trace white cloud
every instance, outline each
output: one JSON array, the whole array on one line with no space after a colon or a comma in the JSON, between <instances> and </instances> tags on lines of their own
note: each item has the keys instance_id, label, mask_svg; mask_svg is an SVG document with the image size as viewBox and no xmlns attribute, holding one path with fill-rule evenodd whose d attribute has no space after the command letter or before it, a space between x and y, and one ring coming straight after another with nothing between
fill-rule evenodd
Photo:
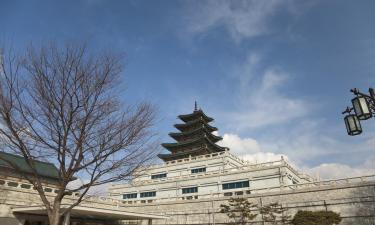
<instances>
[{"instance_id":1,"label":"white cloud","mask_svg":"<svg viewBox=\"0 0 375 225\"><path fill-rule=\"evenodd\" d=\"M276 11L285 6L289 5L290 1L278 0L240 0L236 1L220 0L211 0L207 1L202 1L189 10L193 11L189 15L189 19L186 30L193 35L204 34L209 31L218 27L224 27L233 39L238 42L246 38L250 38L266 34L269 32L269 19L274 15Z\"/></svg>"},{"instance_id":2,"label":"white cloud","mask_svg":"<svg viewBox=\"0 0 375 225\"><path fill-rule=\"evenodd\" d=\"M291 162L315 174L318 170L322 178L335 178L369 173L373 173L375 166L370 166L357 165L364 161L361 157L372 153L375 139L360 142L343 138L345 131L344 127L325 120L326 116L322 110L325 103L323 98L316 101L306 98L300 94L293 94L288 90L299 90L291 87L294 75L277 66L271 65L257 51L253 51L233 69L229 69L225 82L235 80L232 90L235 97L231 99L231 107L222 108L213 114L218 115L218 120L226 125L224 129L228 130L221 145L230 147L233 153L253 162L257 162L277 160L282 156L289 156ZM216 1L203 1L191 8L186 29L194 37L203 37L218 29L224 29L236 43L243 44L241 40L247 40L274 32L270 19L274 19L280 11L293 14L295 19L315 3L302 3L292 0L281 1L276 0L264 1L260 0L234 1L214 0ZM343 154L348 155L344 159ZM278 29L283 29L279 25Z\"/></svg>"},{"instance_id":3,"label":"white cloud","mask_svg":"<svg viewBox=\"0 0 375 225\"><path fill-rule=\"evenodd\" d=\"M237 83L237 102L232 111L228 111L224 119L231 121L232 127L238 130L242 130L250 128L258 128L285 123L305 115L309 112L312 103L307 104L304 100L295 96L291 97L287 95L282 91L287 88L291 76L279 68L267 67L262 69L262 62L261 57L257 54L252 53L247 58L244 63L236 68L233 73Z\"/></svg>"},{"instance_id":4,"label":"white cloud","mask_svg":"<svg viewBox=\"0 0 375 225\"><path fill-rule=\"evenodd\" d=\"M231 133L225 134L222 145L230 147L233 153L254 163L261 162L279 160L282 155L294 164L313 175L319 174L324 179L352 176L358 176L362 174L375 174L375 164L366 162L366 167L360 164L365 161L362 157L371 154L374 150L375 139L367 138L348 139L343 124L336 125L327 122L325 118L313 116L320 114L315 113L323 108L324 102L317 103L298 96L287 95L290 88L290 81L293 76L279 68L268 65L264 66L262 57L258 54L251 53L243 63L238 66L231 75L237 82L235 94L237 98L236 105L223 112L217 114L221 115L220 121L224 122Z\"/></svg>"},{"instance_id":5,"label":"white cloud","mask_svg":"<svg viewBox=\"0 0 375 225\"><path fill-rule=\"evenodd\" d=\"M230 148L231 153L236 155L243 159L252 163L260 163L280 160L282 156L285 160L289 160L288 155L271 152L265 152L260 143L256 139L250 138L242 138L235 134L223 134L223 140L219 144ZM318 177L322 179L335 179L340 178L355 177L367 175L375 175L375 167L373 163L374 158L368 158L363 164L356 166L350 166L345 164L337 163L324 163L317 166L312 167L299 163L303 171L313 176ZM296 152L301 150L297 148L292 151ZM320 150L324 153L324 148ZM291 163L294 164L293 160Z\"/></svg>"},{"instance_id":6,"label":"white cloud","mask_svg":"<svg viewBox=\"0 0 375 225\"><path fill-rule=\"evenodd\" d=\"M256 140L251 138L247 138L241 139L238 135L234 134L223 134L223 139L220 143L220 145L226 146L230 148L234 153L238 155L242 155L251 153L255 153L260 151L260 147L259 144Z\"/></svg>"},{"instance_id":7,"label":"white cloud","mask_svg":"<svg viewBox=\"0 0 375 225\"><path fill-rule=\"evenodd\" d=\"M235 134L224 134L223 139L219 144L226 147L230 147L231 153L240 157L243 159L252 163L258 163L281 160L282 155L286 159L288 157L282 154L277 154L270 152L262 152L260 145L256 139L250 138L242 138Z\"/></svg>"},{"instance_id":8,"label":"white cloud","mask_svg":"<svg viewBox=\"0 0 375 225\"><path fill-rule=\"evenodd\" d=\"M368 175L374 175L375 173L375 168L367 168L362 166L354 167L348 165L336 163L325 163L318 166L312 168L308 168L305 170L309 171L309 173L319 177L323 179L346 178L352 177L356 177Z\"/></svg>"}]
</instances>

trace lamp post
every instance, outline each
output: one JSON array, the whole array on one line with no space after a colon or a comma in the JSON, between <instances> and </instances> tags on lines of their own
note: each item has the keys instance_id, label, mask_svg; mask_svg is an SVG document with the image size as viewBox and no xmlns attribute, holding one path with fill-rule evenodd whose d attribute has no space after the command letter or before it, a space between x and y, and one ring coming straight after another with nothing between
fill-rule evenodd
<instances>
[{"instance_id":1,"label":"lamp post","mask_svg":"<svg viewBox=\"0 0 375 225\"><path fill-rule=\"evenodd\" d=\"M341 114L347 114L344 118L345 123L348 135L355 136L353 135L358 135L362 133L361 120L367 120L375 115L375 94L374 89L370 88L369 90L369 94L365 94L359 91L359 90L355 88L350 90L355 96L351 101L353 107L347 107L345 111Z\"/></svg>"}]
</instances>

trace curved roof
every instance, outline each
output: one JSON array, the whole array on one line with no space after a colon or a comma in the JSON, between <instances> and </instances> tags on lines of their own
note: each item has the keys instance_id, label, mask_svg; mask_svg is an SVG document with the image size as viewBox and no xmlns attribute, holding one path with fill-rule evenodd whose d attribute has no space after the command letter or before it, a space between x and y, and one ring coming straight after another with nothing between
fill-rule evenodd
<instances>
[{"instance_id":1,"label":"curved roof","mask_svg":"<svg viewBox=\"0 0 375 225\"><path fill-rule=\"evenodd\" d=\"M32 173L32 169L26 161L22 156L12 154L4 152L0 152L0 167L4 167L8 168L13 169L13 164L17 168L19 168L20 172L27 173ZM34 166L38 174L43 177L53 178L54 179L59 179L59 171L54 164L48 162L44 162L36 160L33 160Z\"/></svg>"},{"instance_id":2,"label":"curved roof","mask_svg":"<svg viewBox=\"0 0 375 225\"><path fill-rule=\"evenodd\" d=\"M216 144L207 138L207 136L204 136L191 140L183 142L173 143L165 143L161 144L163 147L170 151L177 150L183 147L190 146L194 146L195 144L203 142L211 146L216 152L220 151L224 151L227 149L224 147L222 147Z\"/></svg>"},{"instance_id":3,"label":"curved roof","mask_svg":"<svg viewBox=\"0 0 375 225\"><path fill-rule=\"evenodd\" d=\"M187 122L194 120L200 117L202 117L206 122L210 122L214 120L214 119L208 116L200 109L198 110L194 110L194 112L190 114L179 115L178 118L180 118L182 121Z\"/></svg>"},{"instance_id":4,"label":"curved roof","mask_svg":"<svg viewBox=\"0 0 375 225\"><path fill-rule=\"evenodd\" d=\"M199 124L203 124L201 125L208 129L209 132L217 131L218 130L217 128L210 125L202 119L198 118L198 119L190 121L186 123L182 124L176 124L173 126L182 132L183 132L190 127Z\"/></svg>"},{"instance_id":5,"label":"curved roof","mask_svg":"<svg viewBox=\"0 0 375 225\"><path fill-rule=\"evenodd\" d=\"M197 149L193 149L189 151L175 153L173 154L158 154L157 156L161 159L165 161L175 160L177 159L188 158L190 154L191 155L194 156L198 155L202 155L202 151L205 152L203 154L215 153L213 152L215 151L210 151L210 149L208 148L199 148ZM208 151L206 152L203 151Z\"/></svg>"},{"instance_id":6,"label":"curved roof","mask_svg":"<svg viewBox=\"0 0 375 225\"><path fill-rule=\"evenodd\" d=\"M216 143L218 141L222 140L222 137L214 135L215 134L210 133L210 131L205 127L200 127L196 129L193 129L195 130L179 133L172 132L168 135L177 141L179 141L182 139L180 138L185 138L190 136L196 134L202 133L207 135L211 141Z\"/></svg>"}]
</instances>

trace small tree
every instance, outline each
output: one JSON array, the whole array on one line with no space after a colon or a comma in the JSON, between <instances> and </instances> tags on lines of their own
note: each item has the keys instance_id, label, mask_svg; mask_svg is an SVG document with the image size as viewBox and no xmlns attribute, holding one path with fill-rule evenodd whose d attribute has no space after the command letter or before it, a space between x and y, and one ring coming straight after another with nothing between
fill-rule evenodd
<instances>
[{"instance_id":1,"label":"small tree","mask_svg":"<svg viewBox=\"0 0 375 225\"><path fill-rule=\"evenodd\" d=\"M278 224L277 220L280 219L282 225L283 224L284 225L289 224L290 216L287 215L286 216L284 212L288 209L282 207L281 204L277 203L271 203L260 208L259 210L261 215L262 215L265 222L270 222L274 225L276 225Z\"/></svg>"},{"instance_id":2,"label":"small tree","mask_svg":"<svg viewBox=\"0 0 375 225\"><path fill-rule=\"evenodd\" d=\"M152 142L151 127L154 120L154 111L150 104L142 103L132 105L125 105L120 99L118 86L121 82L122 68L121 58L112 53L90 54L84 45L68 45L61 47L53 44L39 48L30 47L24 54L17 56L0 50L0 129L0 139L3 145L1 151L7 152L22 156L30 169L30 173L26 173L14 163L4 158L0 159L6 162L30 182L38 193L46 209L50 225L58 225L62 217L81 202L92 187L112 182L131 179L134 171L139 169L146 161L153 157L155 146ZM35 160L47 161L55 164L59 171L59 179L58 188L55 195L51 197L45 190L46 185L34 165ZM73 192L80 192L79 197L70 201L67 208L61 208L63 201ZM77 177L84 179L83 183L70 189L67 186Z\"/></svg>"},{"instance_id":3,"label":"small tree","mask_svg":"<svg viewBox=\"0 0 375 225\"><path fill-rule=\"evenodd\" d=\"M230 204L226 205L222 204L220 205L221 209L220 212L222 213L226 213L229 218L234 219L235 222L231 224L236 224L245 225L247 222L252 220L256 218L257 214L251 212L256 209L258 205L250 202L249 203L248 199L242 198L231 198L228 203Z\"/></svg>"},{"instance_id":4,"label":"small tree","mask_svg":"<svg viewBox=\"0 0 375 225\"><path fill-rule=\"evenodd\" d=\"M295 215L292 220L292 225L333 225L338 224L340 223L342 219L339 214L332 211L318 211L314 212L310 211L298 211Z\"/></svg>"}]
</instances>

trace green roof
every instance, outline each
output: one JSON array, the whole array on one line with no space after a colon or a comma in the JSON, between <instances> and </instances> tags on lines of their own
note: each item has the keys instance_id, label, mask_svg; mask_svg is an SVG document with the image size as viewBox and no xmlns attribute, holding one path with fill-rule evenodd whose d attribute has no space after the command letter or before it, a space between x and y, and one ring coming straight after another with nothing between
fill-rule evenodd
<instances>
[{"instance_id":1,"label":"green roof","mask_svg":"<svg viewBox=\"0 0 375 225\"><path fill-rule=\"evenodd\" d=\"M22 172L27 173L31 173L31 168L27 163L25 159L21 156L8 153L4 152L0 152L0 167L5 167L13 169L13 167L7 162L5 161L9 161L16 165L20 168ZM37 172L40 176L49 178L58 179L59 179L59 170L51 163L34 160L34 165Z\"/></svg>"},{"instance_id":2,"label":"green roof","mask_svg":"<svg viewBox=\"0 0 375 225\"><path fill-rule=\"evenodd\" d=\"M205 149L199 148L201 149L196 149L184 152L180 152L172 154L158 154L158 157L163 160L166 161L174 160L178 159L187 158L190 156L188 155L194 156L206 154L213 153L216 151L209 151L209 149ZM208 150L206 153L205 150Z\"/></svg>"},{"instance_id":3,"label":"green roof","mask_svg":"<svg viewBox=\"0 0 375 225\"><path fill-rule=\"evenodd\" d=\"M179 115L178 118L180 118L182 121L187 122L194 120L200 117L204 118L206 122L210 122L214 120L213 118L209 117L206 115L205 114L201 109L197 110L196 110L192 113L191 114Z\"/></svg>"},{"instance_id":4,"label":"green roof","mask_svg":"<svg viewBox=\"0 0 375 225\"><path fill-rule=\"evenodd\" d=\"M198 118L198 119L190 121L186 123L182 124L175 124L174 127L183 132L185 130L188 128L193 126L197 124L201 124L205 126L210 132L215 131L219 130L217 128L210 125L206 122Z\"/></svg>"},{"instance_id":5,"label":"green roof","mask_svg":"<svg viewBox=\"0 0 375 225\"><path fill-rule=\"evenodd\" d=\"M193 130L180 133L177 133L173 132L169 133L169 136L173 138L177 141L181 140L179 139L185 137L189 137L195 134L200 133L206 134L210 139L211 141L216 142L222 140L222 137L214 135L215 134L210 133L210 131L204 127L200 127L198 128Z\"/></svg>"},{"instance_id":6,"label":"green roof","mask_svg":"<svg viewBox=\"0 0 375 225\"><path fill-rule=\"evenodd\" d=\"M224 151L227 149L224 147L222 147L214 143L206 137L204 136L198 138L183 142L173 143L166 143L160 144L165 148L169 150L169 151L176 150L178 151L181 148L185 146L193 146L197 144L198 143L203 143L201 142L207 143L214 149L217 151Z\"/></svg>"}]
</instances>

